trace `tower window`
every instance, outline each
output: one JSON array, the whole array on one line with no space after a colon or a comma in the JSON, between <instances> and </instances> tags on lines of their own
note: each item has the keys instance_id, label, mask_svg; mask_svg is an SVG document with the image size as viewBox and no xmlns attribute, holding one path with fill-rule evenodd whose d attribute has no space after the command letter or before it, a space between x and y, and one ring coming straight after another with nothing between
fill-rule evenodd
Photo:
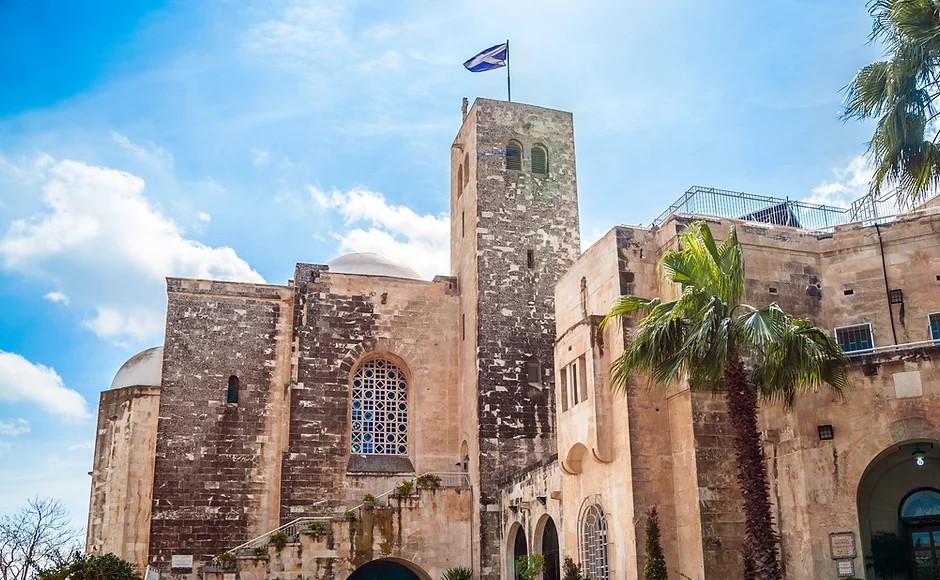
<instances>
[{"instance_id":1,"label":"tower window","mask_svg":"<svg viewBox=\"0 0 940 580\"><path fill-rule=\"evenodd\" d=\"M383 359L374 359L364 363L356 369L352 382L351 437L351 453L365 455L408 455L408 386L406 376L396 364Z\"/></svg>"},{"instance_id":2,"label":"tower window","mask_svg":"<svg viewBox=\"0 0 940 580\"><path fill-rule=\"evenodd\" d=\"M469 161L469 154L465 152L465 157L463 167L464 167L464 171L463 175L464 179L464 185L468 185L469 181L470 166Z\"/></svg>"},{"instance_id":3,"label":"tower window","mask_svg":"<svg viewBox=\"0 0 940 580\"><path fill-rule=\"evenodd\" d=\"M527 267L530 268L530 269L534 267L534 251L530 249L528 250L527 251Z\"/></svg>"},{"instance_id":4,"label":"tower window","mask_svg":"<svg viewBox=\"0 0 940 580\"><path fill-rule=\"evenodd\" d=\"M457 196L459 197L462 195L463 191L464 180L463 175L463 167L462 165L458 168L457 185Z\"/></svg>"},{"instance_id":5,"label":"tower window","mask_svg":"<svg viewBox=\"0 0 940 580\"><path fill-rule=\"evenodd\" d=\"M506 163L506 170L516 170L518 171L522 169L522 147L520 143L514 140L507 142L505 153Z\"/></svg>"},{"instance_id":6,"label":"tower window","mask_svg":"<svg viewBox=\"0 0 940 580\"><path fill-rule=\"evenodd\" d=\"M531 153L531 173L539 175L548 175L548 158L546 149L540 145L532 146Z\"/></svg>"},{"instance_id":7,"label":"tower window","mask_svg":"<svg viewBox=\"0 0 940 580\"><path fill-rule=\"evenodd\" d=\"M229 377L227 385L227 404L237 404L239 395L239 381L237 376L233 375Z\"/></svg>"}]
</instances>

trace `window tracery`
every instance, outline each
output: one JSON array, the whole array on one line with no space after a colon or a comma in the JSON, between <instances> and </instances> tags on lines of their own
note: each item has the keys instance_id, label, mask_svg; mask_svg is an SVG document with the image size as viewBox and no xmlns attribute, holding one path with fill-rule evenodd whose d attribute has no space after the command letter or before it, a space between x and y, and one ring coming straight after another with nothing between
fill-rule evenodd
<instances>
[{"instance_id":1,"label":"window tracery","mask_svg":"<svg viewBox=\"0 0 940 580\"><path fill-rule=\"evenodd\" d=\"M406 376L396 364L384 359L374 359L362 363L356 370L352 380L351 441L351 453L367 455L408 455L408 386Z\"/></svg>"}]
</instances>

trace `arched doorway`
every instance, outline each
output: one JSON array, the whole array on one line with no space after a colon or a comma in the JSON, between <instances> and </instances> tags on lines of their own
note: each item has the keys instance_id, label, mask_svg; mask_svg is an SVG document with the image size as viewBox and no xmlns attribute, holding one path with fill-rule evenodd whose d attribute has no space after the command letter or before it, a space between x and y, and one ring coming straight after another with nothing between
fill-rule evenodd
<instances>
[{"instance_id":1,"label":"arched doorway","mask_svg":"<svg viewBox=\"0 0 940 580\"><path fill-rule=\"evenodd\" d=\"M423 578L404 565L394 561L386 560L377 560L367 563L359 568L348 577L348 580L424 580Z\"/></svg>"},{"instance_id":2,"label":"arched doorway","mask_svg":"<svg viewBox=\"0 0 940 580\"><path fill-rule=\"evenodd\" d=\"M918 580L940 580L940 446L936 441L912 440L885 450L871 462L860 482L857 496L860 534L859 550L865 557L864 561L872 568L870 574L873 578L880 574Z\"/></svg>"},{"instance_id":3,"label":"arched doorway","mask_svg":"<svg viewBox=\"0 0 940 580\"><path fill-rule=\"evenodd\" d=\"M528 555L527 541L526 540L524 531L522 526L516 527L515 536L513 542L513 555L511 564L513 572L513 576L516 580L520 580L520 576L516 570L515 565L519 557Z\"/></svg>"},{"instance_id":4,"label":"arched doorway","mask_svg":"<svg viewBox=\"0 0 940 580\"><path fill-rule=\"evenodd\" d=\"M543 580L560 580L560 560L558 536L556 527L551 517L548 517L543 528L541 544L541 552L544 557L544 561Z\"/></svg>"}]
</instances>

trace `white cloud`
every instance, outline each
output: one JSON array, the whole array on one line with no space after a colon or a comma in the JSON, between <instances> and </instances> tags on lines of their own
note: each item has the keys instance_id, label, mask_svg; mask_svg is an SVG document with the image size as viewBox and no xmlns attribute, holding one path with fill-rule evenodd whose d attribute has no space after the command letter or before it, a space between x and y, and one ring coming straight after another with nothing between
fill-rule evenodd
<instances>
[{"instance_id":1,"label":"white cloud","mask_svg":"<svg viewBox=\"0 0 940 580\"><path fill-rule=\"evenodd\" d=\"M270 158L270 153L266 150L253 148L251 152L251 156L252 164L256 167L263 167L269 164Z\"/></svg>"},{"instance_id":2,"label":"white cloud","mask_svg":"<svg viewBox=\"0 0 940 580\"><path fill-rule=\"evenodd\" d=\"M30 433L30 428L28 422L22 418L18 418L8 422L0 421L0 436L15 437L25 433Z\"/></svg>"},{"instance_id":3,"label":"white cloud","mask_svg":"<svg viewBox=\"0 0 940 580\"><path fill-rule=\"evenodd\" d=\"M70 445L68 448L69 451L73 451L86 450L94 449L94 445L95 443L93 439L86 441Z\"/></svg>"},{"instance_id":4,"label":"white cloud","mask_svg":"<svg viewBox=\"0 0 940 580\"><path fill-rule=\"evenodd\" d=\"M845 168L833 168L833 173L836 179L832 181L825 181L813 189L813 193L806 201L812 203L830 205L838 207L849 207L853 201L868 194L870 184L874 171L869 159L866 155L861 155L852 159Z\"/></svg>"},{"instance_id":5,"label":"white cloud","mask_svg":"<svg viewBox=\"0 0 940 580\"><path fill-rule=\"evenodd\" d=\"M70 302L68 296L61 292L57 291L52 291L44 295L45 299L55 303L60 303L67 306Z\"/></svg>"},{"instance_id":6,"label":"white cloud","mask_svg":"<svg viewBox=\"0 0 940 580\"><path fill-rule=\"evenodd\" d=\"M211 215L205 212L198 212L198 220L204 223L207 223L211 221L212 217Z\"/></svg>"},{"instance_id":7,"label":"white cloud","mask_svg":"<svg viewBox=\"0 0 940 580\"><path fill-rule=\"evenodd\" d=\"M0 399L12 402L26 402L33 403L48 412L71 419L84 419L90 417L86 401L79 393L66 387L63 381L54 369L30 362L18 354L0 351Z\"/></svg>"},{"instance_id":8,"label":"white cloud","mask_svg":"<svg viewBox=\"0 0 940 580\"><path fill-rule=\"evenodd\" d=\"M360 188L355 188L346 192L332 191L328 193L314 186L308 186L308 190L315 204L322 209L337 212L342 215L347 231L332 234L340 242L339 252L374 252L414 268L426 278L449 273L449 248L450 218L445 215L419 215L408 207L389 204L381 194Z\"/></svg>"},{"instance_id":9,"label":"white cloud","mask_svg":"<svg viewBox=\"0 0 940 580\"><path fill-rule=\"evenodd\" d=\"M41 179L43 200L47 210L27 218L13 221L0 242L0 262L6 269L49 279L62 290L47 295L47 300L66 295L71 303L85 312L95 312L84 324L101 337L119 342L125 340L150 341L159 336L163 323L166 276L172 276L262 282L263 278L230 248L209 246L185 236L177 224L159 211L144 195L145 182L141 178L126 172L65 160L52 165Z\"/></svg>"},{"instance_id":10,"label":"white cloud","mask_svg":"<svg viewBox=\"0 0 940 580\"><path fill-rule=\"evenodd\" d=\"M172 155L164 149L152 143L141 145L133 142L126 136L112 130L110 133L113 140L123 149L133 154L137 157L149 163L168 170L172 169L174 160Z\"/></svg>"}]
</instances>

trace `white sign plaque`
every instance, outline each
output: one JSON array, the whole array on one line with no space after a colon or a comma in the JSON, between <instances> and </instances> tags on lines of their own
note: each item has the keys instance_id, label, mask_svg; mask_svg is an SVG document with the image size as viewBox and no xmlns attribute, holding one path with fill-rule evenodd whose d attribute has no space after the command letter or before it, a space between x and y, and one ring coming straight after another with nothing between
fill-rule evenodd
<instances>
[{"instance_id":1,"label":"white sign plaque","mask_svg":"<svg viewBox=\"0 0 940 580\"><path fill-rule=\"evenodd\" d=\"M855 576L855 567L853 559L840 559L836 561L837 574L839 578L845 577L851 577Z\"/></svg>"},{"instance_id":2,"label":"white sign plaque","mask_svg":"<svg viewBox=\"0 0 940 580\"><path fill-rule=\"evenodd\" d=\"M193 567L194 558L193 555L183 555L173 554L171 560L171 569L192 569Z\"/></svg>"},{"instance_id":3,"label":"white sign plaque","mask_svg":"<svg viewBox=\"0 0 940 580\"><path fill-rule=\"evenodd\" d=\"M855 537L853 532L829 533L829 539L831 558L835 560L848 559L857 557Z\"/></svg>"}]
</instances>

